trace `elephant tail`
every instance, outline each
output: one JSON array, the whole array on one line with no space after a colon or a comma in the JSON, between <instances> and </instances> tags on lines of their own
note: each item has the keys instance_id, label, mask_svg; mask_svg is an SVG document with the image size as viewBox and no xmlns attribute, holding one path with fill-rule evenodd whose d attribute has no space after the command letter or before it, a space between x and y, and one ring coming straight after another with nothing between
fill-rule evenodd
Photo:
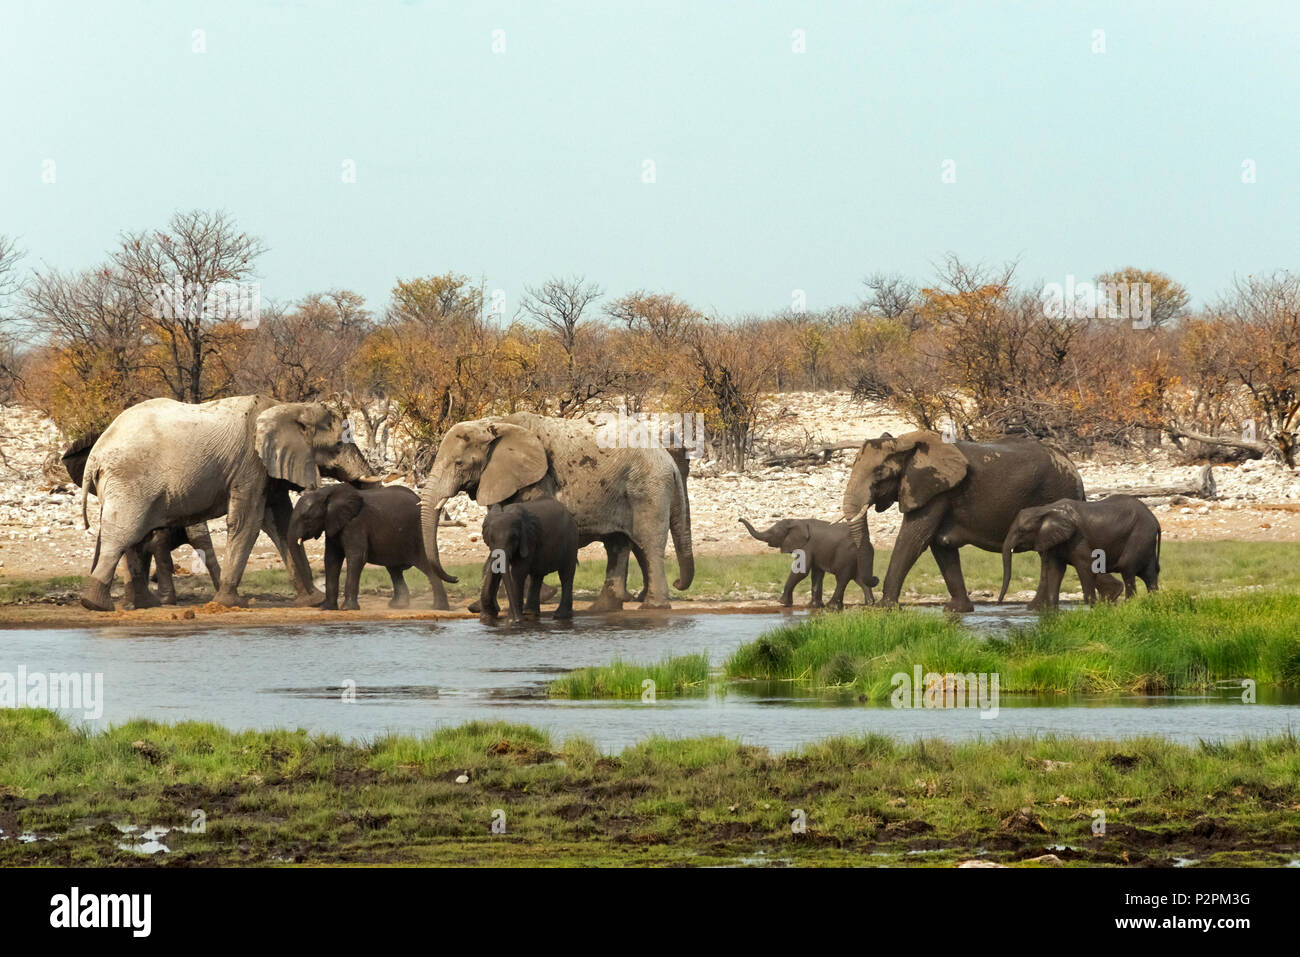
<instances>
[{"instance_id":1,"label":"elephant tail","mask_svg":"<svg viewBox=\"0 0 1300 957\"><path fill-rule=\"evenodd\" d=\"M679 466L677 470L674 492L670 510L670 530L679 566L679 576L672 586L679 590L685 590L692 583L695 571L691 533L690 510L686 481L686 469Z\"/></svg>"},{"instance_id":2,"label":"elephant tail","mask_svg":"<svg viewBox=\"0 0 1300 957\"><path fill-rule=\"evenodd\" d=\"M1157 530L1156 555L1156 568L1157 574L1160 570L1160 559L1162 535L1162 530L1158 525Z\"/></svg>"}]
</instances>

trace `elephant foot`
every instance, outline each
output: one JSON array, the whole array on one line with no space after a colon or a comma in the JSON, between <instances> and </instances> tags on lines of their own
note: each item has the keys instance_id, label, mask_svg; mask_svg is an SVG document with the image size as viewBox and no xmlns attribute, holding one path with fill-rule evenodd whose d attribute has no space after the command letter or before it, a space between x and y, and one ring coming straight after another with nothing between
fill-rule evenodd
<instances>
[{"instance_id":1,"label":"elephant foot","mask_svg":"<svg viewBox=\"0 0 1300 957\"><path fill-rule=\"evenodd\" d=\"M573 612L571 607L566 607L562 606L557 608L552 617L557 620L571 619L573 616Z\"/></svg>"},{"instance_id":2,"label":"elephant foot","mask_svg":"<svg viewBox=\"0 0 1300 957\"><path fill-rule=\"evenodd\" d=\"M410 603L409 597L400 598L395 597L388 602L388 607L398 609L404 609L409 607Z\"/></svg>"},{"instance_id":3,"label":"elephant foot","mask_svg":"<svg viewBox=\"0 0 1300 957\"><path fill-rule=\"evenodd\" d=\"M482 608L480 600L476 600L468 606L467 610L472 613L477 614L481 612Z\"/></svg>"},{"instance_id":4,"label":"elephant foot","mask_svg":"<svg viewBox=\"0 0 1300 957\"><path fill-rule=\"evenodd\" d=\"M813 609L821 609L825 607L823 601L813 600L809 602L808 608Z\"/></svg>"},{"instance_id":5,"label":"elephant foot","mask_svg":"<svg viewBox=\"0 0 1300 957\"><path fill-rule=\"evenodd\" d=\"M622 611L624 602L618 598L612 585L607 582L593 603L589 606L589 610L599 612Z\"/></svg>"},{"instance_id":6,"label":"elephant foot","mask_svg":"<svg viewBox=\"0 0 1300 957\"><path fill-rule=\"evenodd\" d=\"M111 597L109 586L101 583L91 578L83 589L80 599L82 606L87 609L93 611L110 612L114 610L114 606Z\"/></svg>"},{"instance_id":7,"label":"elephant foot","mask_svg":"<svg viewBox=\"0 0 1300 957\"><path fill-rule=\"evenodd\" d=\"M173 593L169 595L162 595L159 600L161 605L172 606L179 604L177 598Z\"/></svg>"},{"instance_id":8,"label":"elephant foot","mask_svg":"<svg viewBox=\"0 0 1300 957\"><path fill-rule=\"evenodd\" d=\"M327 611L334 611L338 610L338 605L337 600L333 602L324 602L318 606L320 610Z\"/></svg>"},{"instance_id":9,"label":"elephant foot","mask_svg":"<svg viewBox=\"0 0 1300 957\"><path fill-rule=\"evenodd\" d=\"M843 602L830 602L826 607L833 611L843 611Z\"/></svg>"},{"instance_id":10,"label":"elephant foot","mask_svg":"<svg viewBox=\"0 0 1300 957\"><path fill-rule=\"evenodd\" d=\"M248 607L248 599L239 595L232 589L229 590L223 589L214 596L215 602L226 607Z\"/></svg>"},{"instance_id":11,"label":"elephant foot","mask_svg":"<svg viewBox=\"0 0 1300 957\"><path fill-rule=\"evenodd\" d=\"M779 600L778 604L783 607L792 607L793 604L792 597L783 595Z\"/></svg>"},{"instance_id":12,"label":"elephant foot","mask_svg":"<svg viewBox=\"0 0 1300 957\"><path fill-rule=\"evenodd\" d=\"M313 588L311 591L299 593L295 597L293 601L293 607L310 607L319 606L324 599L324 594L320 591ZM223 604L226 604L218 598L217 600Z\"/></svg>"},{"instance_id":13,"label":"elephant foot","mask_svg":"<svg viewBox=\"0 0 1300 957\"><path fill-rule=\"evenodd\" d=\"M973 603L967 598L962 599L951 599L942 606L945 611L950 612L961 613L972 612L974 609Z\"/></svg>"},{"instance_id":14,"label":"elephant foot","mask_svg":"<svg viewBox=\"0 0 1300 957\"><path fill-rule=\"evenodd\" d=\"M661 610L672 608L670 601L666 599L654 599L648 598L640 604L639 608L643 610Z\"/></svg>"},{"instance_id":15,"label":"elephant foot","mask_svg":"<svg viewBox=\"0 0 1300 957\"><path fill-rule=\"evenodd\" d=\"M341 605L341 610L359 611L360 609L359 603L355 600L347 601Z\"/></svg>"},{"instance_id":16,"label":"elephant foot","mask_svg":"<svg viewBox=\"0 0 1300 957\"><path fill-rule=\"evenodd\" d=\"M496 622L498 617L497 614L486 612L479 613L479 622L486 624L492 624Z\"/></svg>"},{"instance_id":17,"label":"elephant foot","mask_svg":"<svg viewBox=\"0 0 1300 957\"><path fill-rule=\"evenodd\" d=\"M147 588L133 588L128 588L129 604L133 610L156 607L160 607L162 604L161 600L157 597Z\"/></svg>"},{"instance_id":18,"label":"elephant foot","mask_svg":"<svg viewBox=\"0 0 1300 957\"><path fill-rule=\"evenodd\" d=\"M898 607L899 603L897 598L882 597L876 604L877 607L888 609L893 609Z\"/></svg>"},{"instance_id":19,"label":"elephant foot","mask_svg":"<svg viewBox=\"0 0 1300 957\"><path fill-rule=\"evenodd\" d=\"M1041 611L1052 611L1057 609L1058 605L1045 599L1036 599L1031 601L1027 605L1027 610L1036 612Z\"/></svg>"}]
</instances>

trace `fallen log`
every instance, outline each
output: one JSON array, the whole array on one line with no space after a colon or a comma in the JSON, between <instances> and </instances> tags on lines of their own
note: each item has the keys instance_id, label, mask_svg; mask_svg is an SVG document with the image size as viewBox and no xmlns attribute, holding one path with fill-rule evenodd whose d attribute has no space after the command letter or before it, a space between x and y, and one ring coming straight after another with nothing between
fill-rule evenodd
<instances>
[{"instance_id":1,"label":"fallen log","mask_svg":"<svg viewBox=\"0 0 1300 957\"><path fill-rule=\"evenodd\" d=\"M818 448L802 452L768 456L760 462L762 466L767 467L786 466L804 464L825 464L829 462L832 454L837 451L856 450L860 448L863 443L859 441L849 441L819 446Z\"/></svg>"},{"instance_id":2,"label":"fallen log","mask_svg":"<svg viewBox=\"0 0 1300 957\"><path fill-rule=\"evenodd\" d=\"M1204 465L1200 471L1195 482L1178 485L1156 486L1138 486L1130 488L1096 488L1087 491L1088 500L1095 500L1118 494L1129 495L1140 498L1163 498L1181 495L1215 501L1217 497L1217 488L1210 465Z\"/></svg>"}]
</instances>

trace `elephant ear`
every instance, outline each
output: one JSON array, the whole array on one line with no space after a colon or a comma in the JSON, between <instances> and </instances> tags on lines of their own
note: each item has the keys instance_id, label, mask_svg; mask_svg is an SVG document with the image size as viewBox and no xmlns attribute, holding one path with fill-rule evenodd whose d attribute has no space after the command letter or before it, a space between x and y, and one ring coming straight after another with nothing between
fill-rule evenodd
<instances>
[{"instance_id":1,"label":"elephant ear","mask_svg":"<svg viewBox=\"0 0 1300 957\"><path fill-rule=\"evenodd\" d=\"M792 553L797 549L804 549L810 540L810 529L807 522L794 522L782 541L781 552L786 553Z\"/></svg>"},{"instance_id":2,"label":"elephant ear","mask_svg":"<svg viewBox=\"0 0 1300 957\"><path fill-rule=\"evenodd\" d=\"M335 488L329 498L326 509L325 530L327 537L335 537L341 534L348 523L352 521L360 512L363 506L362 495L349 485L340 485Z\"/></svg>"},{"instance_id":3,"label":"elephant ear","mask_svg":"<svg viewBox=\"0 0 1300 957\"><path fill-rule=\"evenodd\" d=\"M966 477L969 467L966 459L954 444L945 442L935 432L917 431L900 437L897 441L899 450L913 449L904 468L899 491L899 508L904 514L921 508L936 496L955 487Z\"/></svg>"},{"instance_id":4,"label":"elephant ear","mask_svg":"<svg viewBox=\"0 0 1300 957\"><path fill-rule=\"evenodd\" d=\"M1035 541L1035 550L1040 552L1049 550L1067 541L1075 532L1077 527L1072 516L1058 510L1050 510L1042 518Z\"/></svg>"},{"instance_id":5,"label":"elephant ear","mask_svg":"<svg viewBox=\"0 0 1300 957\"><path fill-rule=\"evenodd\" d=\"M313 425L310 421L302 421L303 406L299 404L285 404L271 407L257 416L254 446L269 474L274 478L290 482L305 490L316 488L320 480L309 432Z\"/></svg>"},{"instance_id":6,"label":"elephant ear","mask_svg":"<svg viewBox=\"0 0 1300 957\"><path fill-rule=\"evenodd\" d=\"M476 499L480 505L489 506L503 501L525 487L541 480L547 472L548 462L545 448L535 434L525 428L509 423L493 423L486 428L492 438L487 464L479 481Z\"/></svg>"}]
</instances>

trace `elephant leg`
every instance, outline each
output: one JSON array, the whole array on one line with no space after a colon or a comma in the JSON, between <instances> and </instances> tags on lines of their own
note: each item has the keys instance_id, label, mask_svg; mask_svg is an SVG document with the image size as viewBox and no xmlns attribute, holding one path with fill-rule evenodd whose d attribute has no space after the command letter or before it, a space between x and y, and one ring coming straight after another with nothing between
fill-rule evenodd
<instances>
[{"instance_id":1,"label":"elephant leg","mask_svg":"<svg viewBox=\"0 0 1300 957\"><path fill-rule=\"evenodd\" d=\"M174 581L174 564L169 546L170 530L160 529L155 531L149 539L147 551L157 565L158 597L162 605L177 605ZM146 557L146 569L149 561Z\"/></svg>"},{"instance_id":2,"label":"elephant leg","mask_svg":"<svg viewBox=\"0 0 1300 957\"><path fill-rule=\"evenodd\" d=\"M516 623L521 622L523 617L523 591L527 574L525 569L509 568L504 576L509 608L509 621Z\"/></svg>"},{"instance_id":3,"label":"elephant leg","mask_svg":"<svg viewBox=\"0 0 1300 957\"><path fill-rule=\"evenodd\" d=\"M484 564L484 573L481 587L478 612L483 620L493 620L499 615L499 605L497 599L498 592L501 581L501 574L490 571L490 561Z\"/></svg>"},{"instance_id":4,"label":"elephant leg","mask_svg":"<svg viewBox=\"0 0 1300 957\"><path fill-rule=\"evenodd\" d=\"M110 495L100 489L101 503L100 522L90 575L82 590L81 601L83 607L93 611L112 611L114 607L111 596L111 588L118 564L122 557L134 544L143 540L151 530L144 509L136 505L118 506Z\"/></svg>"},{"instance_id":5,"label":"elephant leg","mask_svg":"<svg viewBox=\"0 0 1300 957\"><path fill-rule=\"evenodd\" d=\"M636 600L628 590L627 583L631 547L630 542L624 539L611 537L603 541L607 556L606 581L616 582L612 589L619 600L624 602Z\"/></svg>"},{"instance_id":6,"label":"elephant leg","mask_svg":"<svg viewBox=\"0 0 1300 957\"><path fill-rule=\"evenodd\" d=\"M255 542L262 528L266 506L264 496L257 491L245 488L233 489L227 513L227 527L226 570L222 577L222 585L214 599L217 603L230 607L245 607L248 601L237 594L237 590Z\"/></svg>"},{"instance_id":7,"label":"elephant leg","mask_svg":"<svg viewBox=\"0 0 1300 957\"><path fill-rule=\"evenodd\" d=\"M814 566L811 571L811 593L810 608L824 608L823 595L824 569Z\"/></svg>"},{"instance_id":8,"label":"elephant leg","mask_svg":"<svg viewBox=\"0 0 1300 957\"><path fill-rule=\"evenodd\" d=\"M1067 565L1065 561L1048 553L1043 553L1044 563L1046 569L1040 578L1039 592L1042 596L1041 600L1036 599L1027 606L1029 610L1053 610L1059 607L1059 593Z\"/></svg>"},{"instance_id":9,"label":"elephant leg","mask_svg":"<svg viewBox=\"0 0 1300 957\"><path fill-rule=\"evenodd\" d=\"M403 566L387 566L393 588L393 597L388 604L393 608L407 608L410 604L410 597L409 590L404 580Z\"/></svg>"},{"instance_id":10,"label":"elephant leg","mask_svg":"<svg viewBox=\"0 0 1300 957\"><path fill-rule=\"evenodd\" d=\"M366 563L364 559L364 553L358 554L346 554L347 575L343 602L340 607L343 610L360 610L358 598L361 575Z\"/></svg>"},{"instance_id":11,"label":"elephant leg","mask_svg":"<svg viewBox=\"0 0 1300 957\"><path fill-rule=\"evenodd\" d=\"M528 578L527 595L523 610L524 617L540 617L541 592L543 580L541 575L530 575Z\"/></svg>"},{"instance_id":12,"label":"elephant leg","mask_svg":"<svg viewBox=\"0 0 1300 957\"><path fill-rule=\"evenodd\" d=\"M327 536L326 541L324 561L325 579L325 591L323 603L319 607L323 610L338 610L338 602L339 583L344 557L343 549L336 539Z\"/></svg>"},{"instance_id":13,"label":"elephant leg","mask_svg":"<svg viewBox=\"0 0 1300 957\"><path fill-rule=\"evenodd\" d=\"M127 550L125 554L129 579L125 591L128 606L133 609L140 609L159 606L163 603L148 588L150 556L149 546L156 532L150 535L145 541Z\"/></svg>"},{"instance_id":14,"label":"elephant leg","mask_svg":"<svg viewBox=\"0 0 1300 957\"><path fill-rule=\"evenodd\" d=\"M963 613L973 611L974 607L968 595L961 568L959 548L935 544L931 546L931 552L940 570L951 598L942 606L946 611Z\"/></svg>"},{"instance_id":15,"label":"elephant leg","mask_svg":"<svg viewBox=\"0 0 1300 957\"><path fill-rule=\"evenodd\" d=\"M484 608L484 601L487 596L488 583L493 577L491 571L491 555L484 562L481 574L481 586L479 599L471 603L467 610L473 613L481 613ZM492 613L494 617L498 610L497 599L499 588L499 577L491 589L491 603Z\"/></svg>"},{"instance_id":16,"label":"elephant leg","mask_svg":"<svg viewBox=\"0 0 1300 957\"><path fill-rule=\"evenodd\" d=\"M882 592L881 604L888 606L897 605L903 582L920 555L929 547L941 521L946 502L934 502L908 514L904 518L895 542Z\"/></svg>"},{"instance_id":17,"label":"elephant leg","mask_svg":"<svg viewBox=\"0 0 1300 957\"><path fill-rule=\"evenodd\" d=\"M633 549L648 559L649 563L646 569L646 596L639 606L643 609L666 609L671 607L669 585L666 575L664 555L669 535L667 507L652 506L642 510L630 536Z\"/></svg>"},{"instance_id":18,"label":"elephant leg","mask_svg":"<svg viewBox=\"0 0 1300 957\"><path fill-rule=\"evenodd\" d=\"M559 571L560 583L560 600L554 615L554 619L568 619L573 617L572 600L573 581L576 569L576 558L567 558L562 564Z\"/></svg>"},{"instance_id":19,"label":"elephant leg","mask_svg":"<svg viewBox=\"0 0 1300 957\"><path fill-rule=\"evenodd\" d=\"M217 556L211 540L206 522L201 522L186 527L185 532L188 543L201 555L215 591L220 589L220 583L221 571Z\"/></svg>"},{"instance_id":20,"label":"elephant leg","mask_svg":"<svg viewBox=\"0 0 1300 957\"><path fill-rule=\"evenodd\" d=\"M785 607L790 607L793 603L793 593L795 588L802 580L808 576L808 571L796 572L792 570L788 576L783 589L779 604Z\"/></svg>"},{"instance_id":21,"label":"elephant leg","mask_svg":"<svg viewBox=\"0 0 1300 957\"><path fill-rule=\"evenodd\" d=\"M1126 599L1135 597L1137 593L1136 584L1136 576L1131 572L1123 572L1122 577L1124 584L1124 596Z\"/></svg>"},{"instance_id":22,"label":"elephant leg","mask_svg":"<svg viewBox=\"0 0 1300 957\"><path fill-rule=\"evenodd\" d=\"M300 543L290 541L288 530L293 509L286 489L281 487L272 489L267 498L266 506L263 511L262 529L272 541L289 573L295 593L294 605L300 607L319 605L322 599L320 591L315 587L304 547Z\"/></svg>"},{"instance_id":23,"label":"elephant leg","mask_svg":"<svg viewBox=\"0 0 1300 957\"><path fill-rule=\"evenodd\" d=\"M845 573L840 575L836 575L836 585L829 604L830 607L836 610L842 610L843 606L843 597L848 584L852 579L852 574Z\"/></svg>"}]
</instances>

